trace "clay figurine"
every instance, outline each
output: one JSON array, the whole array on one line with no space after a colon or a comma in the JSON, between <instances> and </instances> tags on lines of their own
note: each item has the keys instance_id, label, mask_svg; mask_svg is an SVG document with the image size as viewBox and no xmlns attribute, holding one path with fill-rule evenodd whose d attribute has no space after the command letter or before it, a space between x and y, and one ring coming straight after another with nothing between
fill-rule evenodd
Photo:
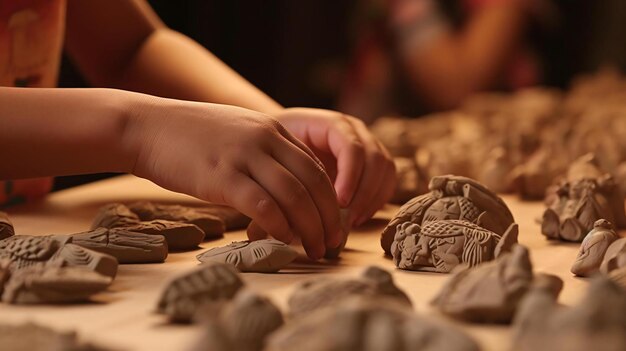
<instances>
[{"instance_id":1,"label":"clay figurine","mask_svg":"<svg viewBox=\"0 0 626 351\"><path fill-rule=\"evenodd\" d=\"M502 323L510 323L519 302L530 286L533 280L532 268L527 249L519 245L515 245L510 253L502 255L496 260L480 264L472 268L466 266L461 269L455 270L455 274L449 279L432 303L437 309L443 313L459 319L475 322Z\"/></svg>"},{"instance_id":2,"label":"clay figurine","mask_svg":"<svg viewBox=\"0 0 626 351\"><path fill-rule=\"evenodd\" d=\"M597 160L593 154L588 154L578 159L570 166L566 178L558 183L558 187L554 191L554 195L548 195L551 200L543 215L541 232L549 239L558 239L567 241L580 242L593 227L595 221L603 218L615 224L619 228L626 228L626 214L624 208L624 196L610 174L604 173L599 169Z\"/></svg>"},{"instance_id":3,"label":"clay figurine","mask_svg":"<svg viewBox=\"0 0 626 351\"><path fill-rule=\"evenodd\" d=\"M252 272L271 273L276 272L283 268L293 261L298 256L297 252L288 245L274 239L263 239L255 241L244 241L234 242L225 246L212 248L196 256L200 262L218 262L230 264L242 272Z\"/></svg>"},{"instance_id":4,"label":"clay figurine","mask_svg":"<svg viewBox=\"0 0 626 351\"><path fill-rule=\"evenodd\" d=\"M586 235L581 244L578 254L574 263L571 268L571 272L576 275L585 277L590 276L598 272L607 250L612 243L619 238L612 224L608 221L604 219L599 219L594 224L594 228Z\"/></svg>"},{"instance_id":5,"label":"clay figurine","mask_svg":"<svg viewBox=\"0 0 626 351\"><path fill-rule=\"evenodd\" d=\"M193 224L199 227L205 233L205 239L221 238L225 230L225 224L221 219L214 215L199 211L192 207L188 207L177 205L172 205L156 204L146 201L129 204L128 208L134 213L143 221L163 220Z\"/></svg>"},{"instance_id":6,"label":"clay figurine","mask_svg":"<svg viewBox=\"0 0 626 351\"><path fill-rule=\"evenodd\" d=\"M398 226L397 233L391 248L393 259L397 267L402 269L448 273L462 262L470 267L499 257L502 253L510 251L512 246L517 243L518 227L515 223L511 224L503 236L497 234L468 221L462 220L440 220L427 222L421 227L417 224L406 222Z\"/></svg>"},{"instance_id":7,"label":"clay figurine","mask_svg":"<svg viewBox=\"0 0 626 351\"><path fill-rule=\"evenodd\" d=\"M580 351L594 350L601 351L626 350L626 291L605 277L599 276L592 280L586 294L579 303L571 307L559 306L549 292L541 289L531 289L521 302L514 320L514 332L513 351L530 351L557 350Z\"/></svg>"},{"instance_id":8,"label":"clay figurine","mask_svg":"<svg viewBox=\"0 0 626 351\"><path fill-rule=\"evenodd\" d=\"M138 224L141 221L137 215L130 211L130 209L125 205L117 203L111 203L100 208L91 226L91 229L95 229L100 227L111 228L130 226Z\"/></svg>"},{"instance_id":9,"label":"clay figurine","mask_svg":"<svg viewBox=\"0 0 626 351\"><path fill-rule=\"evenodd\" d=\"M292 321L272 334L269 338L265 350L270 351L289 350L296 349L300 351L335 350L355 351L362 350L383 350L406 351L414 350L433 351L478 351L479 347L471 338L455 328L435 322L430 318L419 317L404 306L385 299L376 299L354 297L336 306L311 313L307 317Z\"/></svg>"},{"instance_id":10,"label":"clay figurine","mask_svg":"<svg viewBox=\"0 0 626 351\"><path fill-rule=\"evenodd\" d=\"M106 289L112 283L112 278L81 267L61 267L31 266L13 272L9 281L5 284L2 299L6 303L26 304L49 303L66 303L87 301L89 297Z\"/></svg>"},{"instance_id":11,"label":"clay figurine","mask_svg":"<svg viewBox=\"0 0 626 351\"><path fill-rule=\"evenodd\" d=\"M163 262L166 258L168 254L168 247L165 238L161 235L153 235L134 232L121 228L116 228L110 229L101 227L90 231L72 235L72 243L91 250L107 254L116 258L120 264L137 263L154 263Z\"/></svg>"},{"instance_id":12,"label":"clay figurine","mask_svg":"<svg viewBox=\"0 0 626 351\"><path fill-rule=\"evenodd\" d=\"M372 266L365 269L361 276L355 279L320 278L305 282L298 287L288 299L289 315L292 318L309 315L313 311L327 307L335 306L340 304L348 298L354 296L361 296L372 297L373 299L388 298L406 306L411 306L411 302L407 295L394 284L393 279L390 273L378 267Z\"/></svg>"},{"instance_id":13,"label":"clay figurine","mask_svg":"<svg viewBox=\"0 0 626 351\"><path fill-rule=\"evenodd\" d=\"M157 312L168 316L170 321L178 323L188 323L192 321L196 312L204 309L208 305L219 303L229 300L239 291L243 284L238 272L232 265L222 263L210 262L202 265L192 270L175 277L167 284L157 304Z\"/></svg>"},{"instance_id":14,"label":"clay figurine","mask_svg":"<svg viewBox=\"0 0 626 351\"><path fill-rule=\"evenodd\" d=\"M624 267L626 267L626 238L620 238L612 243L608 248L605 253L604 258L600 266L600 271L605 274L607 274L614 270Z\"/></svg>"},{"instance_id":15,"label":"clay figurine","mask_svg":"<svg viewBox=\"0 0 626 351\"><path fill-rule=\"evenodd\" d=\"M97 252L75 245L71 243L72 237L66 235L44 236L37 236L17 235L0 241L0 258L9 259L12 263L10 267L12 271L20 270L30 266L49 266L54 267L77 266L84 267L113 278L117 271L118 262L115 258L109 255Z\"/></svg>"},{"instance_id":16,"label":"clay figurine","mask_svg":"<svg viewBox=\"0 0 626 351\"><path fill-rule=\"evenodd\" d=\"M11 221L6 213L0 211L0 240L5 239L14 235L14 229Z\"/></svg>"},{"instance_id":17,"label":"clay figurine","mask_svg":"<svg viewBox=\"0 0 626 351\"><path fill-rule=\"evenodd\" d=\"M476 222L480 219L479 223L481 227L498 235L502 236L514 222L513 216L504 202L494 193L479 183L469 178L459 176L448 175L433 177L429 184L429 193L414 198L401 207L398 213L385 228L381 236L381 245L386 254L391 256L391 246L394 241L397 226L406 222L410 222L422 226L429 222L450 219Z\"/></svg>"},{"instance_id":18,"label":"clay figurine","mask_svg":"<svg viewBox=\"0 0 626 351\"><path fill-rule=\"evenodd\" d=\"M199 207L194 207L195 210L200 213L203 213L214 216L218 218L224 222L226 231L245 229L250 222L250 218L244 215L238 211L231 207L223 205L214 204L206 204Z\"/></svg>"},{"instance_id":19,"label":"clay figurine","mask_svg":"<svg viewBox=\"0 0 626 351\"><path fill-rule=\"evenodd\" d=\"M0 344L4 350L17 351L70 351L103 351L106 349L90 344L80 343L75 332L60 332L31 322L18 325L0 325Z\"/></svg>"},{"instance_id":20,"label":"clay figurine","mask_svg":"<svg viewBox=\"0 0 626 351\"><path fill-rule=\"evenodd\" d=\"M166 220L153 220L151 221L143 221L135 225L120 227L128 231L159 236L163 236L167 243L169 250L173 251L192 250L198 248L198 246L205 238L204 232L197 226L193 224L177 222Z\"/></svg>"}]
</instances>

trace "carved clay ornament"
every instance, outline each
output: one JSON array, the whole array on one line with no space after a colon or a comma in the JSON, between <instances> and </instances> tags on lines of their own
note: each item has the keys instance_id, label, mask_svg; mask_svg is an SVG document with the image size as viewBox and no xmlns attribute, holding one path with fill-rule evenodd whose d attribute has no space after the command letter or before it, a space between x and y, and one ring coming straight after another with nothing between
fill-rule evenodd
<instances>
[{"instance_id":1,"label":"carved clay ornament","mask_svg":"<svg viewBox=\"0 0 626 351\"><path fill-rule=\"evenodd\" d=\"M523 246L515 245L510 253L504 254L496 260L480 264L472 268L466 266L456 270L453 275L431 303L441 312L459 319L475 322L485 322L510 323L519 302L530 286L533 280L532 266L528 254L528 250Z\"/></svg>"},{"instance_id":2,"label":"carved clay ornament","mask_svg":"<svg viewBox=\"0 0 626 351\"><path fill-rule=\"evenodd\" d=\"M104 206L100 208L91 226L91 229L95 229L100 227L111 228L122 227L136 225L141 221L137 215L130 211L128 207L122 204L116 203L112 203Z\"/></svg>"},{"instance_id":3,"label":"carved clay ornament","mask_svg":"<svg viewBox=\"0 0 626 351\"><path fill-rule=\"evenodd\" d=\"M200 262L217 262L230 264L242 272L252 272L271 273L276 272L283 268L294 260L298 255L296 251L287 245L275 239L263 239L255 241L244 241L234 242L225 246L210 249L196 256Z\"/></svg>"},{"instance_id":4,"label":"carved clay ornament","mask_svg":"<svg viewBox=\"0 0 626 351\"><path fill-rule=\"evenodd\" d=\"M151 235L162 236L165 238L169 250L174 251L192 250L198 248L198 246L205 238L204 232L197 226L193 224L177 222L166 220L154 220L150 221L143 221L137 224L129 226L120 227L128 231Z\"/></svg>"},{"instance_id":5,"label":"carved clay ornament","mask_svg":"<svg viewBox=\"0 0 626 351\"><path fill-rule=\"evenodd\" d=\"M207 305L218 304L231 299L239 290L243 286L243 282L240 277L238 272L232 265L221 263L212 262L207 263L173 278L166 286L157 304L157 312L168 316L170 321L180 323L187 323L191 322L198 311L205 310Z\"/></svg>"},{"instance_id":6,"label":"carved clay ornament","mask_svg":"<svg viewBox=\"0 0 626 351\"><path fill-rule=\"evenodd\" d=\"M0 240L5 239L14 235L14 229L11 221L6 213L0 211Z\"/></svg>"},{"instance_id":7,"label":"carved clay ornament","mask_svg":"<svg viewBox=\"0 0 626 351\"><path fill-rule=\"evenodd\" d=\"M394 241L397 226L406 222L422 225L432 221L453 219L477 222L480 215L480 225L484 228L501 236L505 233L514 221L511 212L503 201L494 193L479 183L469 178L450 175L433 177L429 184L430 192L419 196L411 200L401 207L398 213L385 228L381 236L381 245L387 255L391 255L391 246Z\"/></svg>"},{"instance_id":8,"label":"carved clay ornament","mask_svg":"<svg viewBox=\"0 0 626 351\"><path fill-rule=\"evenodd\" d=\"M559 305L547 290L531 289L522 301L514 319L514 332L513 351L530 351L557 350L580 351L594 350L603 351L626 350L626 291L605 277L599 276L592 280L586 294L578 304L572 307L564 307Z\"/></svg>"},{"instance_id":9,"label":"carved clay ornament","mask_svg":"<svg viewBox=\"0 0 626 351\"><path fill-rule=\"evenodd\" d=\"M472 339L456 329L413 314L406 306L383 298L353 297L331 308L326 308L289 323L270 336L265 351L289 350L296 346L299 351L332 350L359 351L388 350L407 351L412 350L435 351L476 351L480 349Z\"/></svg>"},{"instance_id":10,"label":"carved clay ornament","mask_svg":"<svg viewBox=\"0 0 626 351\"><path fill-rule=\"evenodd\" d=\"M411 302L407 295L394 284L393 278L389 272L374 266L366 268L359 278L354 279L320 278L305 282L298 287L296 289L288 299L289 313L289 317L294 318L307 315L316 310L341 304L348 298L355 296L361 296L372 297L373 299L384 298L392 299L406 306L411 306Z\"/></svg>"},{"instance_id":11,"label":"carved clay ornament","mask_svg":"<svg viewBox=\"0 0 626 351\"><path fill-rule=\"evenodd\" d=\"M608 221L604 219L599 219L594 224L594 228L586 235L581 244L578 254L574 263L571 268L571 272L578 276L588 277L598 272L605 256L606 251L613 242L619 238L612 224Z\"/></svg>"},{"instance_id":12,"label":"carved clay ornament","mask_svg":"<svg viewBox=\"0 0 626 351\"><path fill-rule=\"evenodd\" d=\"M5 284L2 296L3 302L21 304L54 303L66 303L87 301L89 297L104 290L111 284L112 278L81 267L70 267L31 266L13 272L9 281Z\"/></svg>"},{"instance_id":13,"label":"carved clay ornament","mask_svg":"<svg viewBox=\"0 0 626 351\"><path fill-rule=\"evenodd\" d=\"M91 250L107 254L116 258L120 264L139 263L156 263L163 262L166 258L168 254L168 248L167 243L164 237L160 235L145 234L134 232L121 228L116 228L110 229L101 227L90 231L72 235L72 243Z\"/></svg>"},{"instance_id":14,"label":"carved clay ornament","mask_svg":"<svg viewBox=\"0 0 626 351\"><path fill-rule=\"evenodd\" d=\"M156 204L149 202L137 202L128 205L129 209L139 217L143 221L163 220L193 224L199 227L205 233L205 239L221 238L225 230L225 223L218 217L196 209L192 207L188 207L177 205L172 205Z\"/></svg>"},{"instance_id":15,"label":"carved clay ornament","mask_svg":"<svg viewBox=\"0 0 626 351\"><path fill-rule=\"evenodd\" d=\"M607 274L613 271L621 268L626 266L626 238L621 238L612 242L606 251L605 255L600 267L600 271L605 274Z\"/></svg>"},{"instance_id":16,"label":"carved clay ornament","mask_svg":"<svg viewBox=\"0 0 626 351\"><path fill-rule=\"evenodd\" d=\"M503 253L510 251L512 246L517 243L518 227L515 223L511 224L508 230L501 236L473 223L463 220L441 220L427 222L422 227L409 221L398 226L396 236L391 248L393 259L397 267L402 269L448 273L458 265L464 263L471 267L481 263L495 259Z\"/></svg>"}]
</instances>

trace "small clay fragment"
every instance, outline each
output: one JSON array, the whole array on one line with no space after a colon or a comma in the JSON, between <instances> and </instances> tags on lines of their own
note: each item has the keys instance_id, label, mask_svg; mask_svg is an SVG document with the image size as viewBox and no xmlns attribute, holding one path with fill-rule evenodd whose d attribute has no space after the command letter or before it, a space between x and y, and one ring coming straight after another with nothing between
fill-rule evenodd
<instances>
[{"instance_id":1,"label":"small clay fragment","mask_svg":"<svg viewBox=\"0 0 626 351\"><path fill-rule=\"evenodd\" d=\"M222 237L225 230L225 225L223 221L216 216L196 209L192 207L188 207L177 205L156 204L146 201L133 203L128 205L129 209L133 212L143 221L163 220L193 224L199 227L205 233L205 239L210 239Z\"/></svg>"},{"instance_id":2,"label":"small clay fragment","mask_svg":"<svg viewBox=\"0 0 626 351\"><path fill-rule=\"evenodd\" d=\"M289 317L294 318L307 315L316 310L332 306L339 305L348 298L354 296L361 296L370 297L374 299L383 298L390 298L397 302L406 306L411 306L411 302L407 295L394 284L392 275L388 272L380 268L374 266L370 266L363 272L361 276L355 279L320 278L305 282L298 287L291 295L288 300L289 312Z\"/></svg>"},{"instance_id":3,"label":"small clay fragment","mask_svg":"<svg viewBox=\"0 0 626 351\"><path fill-rule=\"evenodd\" d=\"M607 249L600 267L600 271L605 274L607 274L614 270L624 267L626 267L626 238L620 238L612 243Z\"/></svg>"},{"instance_id":4,"label":"small clay fragment","mask_svg":"<svg viewBox=\"0 0 626 351\"><path fill-rule=\"evenodd\" d=\"M612 224L608 221L604 219L599 219L594 224L594 228L586 235L581 244L579 252L574 263L571 268L571 272L576 275L585 277L590 276L598 272L602 263L603 259L608 248L613 242L619 238Z\"/></svg>"},{"instance_id":5,"label":"small clay fragment","mask_svg":"<svg viewBox=\"0 0 626 351\"><path fill-rule=\"evenodd\" d=\"M103 348L89 344L85 344L79 343L77 336L75 332L61 332L33 323L28 323L19 325L0 325L0 344L3 350L18 351L104 351Z\"/></svg>"},{"instance_id":6,"label":"small clay fragment","mask_svg":"<svg viewBox=\"0 0 626 351\"><path fill-rule=\"evenodd\" d=\"M116 228L110 229L101 227L90 231L72 235L72 243L91 250L107 254L116 258L120 264L137 263L154 263L163 262L166 258L168 254L168 248L167 243L164 237L160 235L145 234L131 231L121 228Z\"/></svg>"},{"instance_id":7,"label":"small clay fragment","mask_svg":"<svg viewBox=\"0 0 626 351\"><path fill-rule=\"evenodd\" d=\"M112 228L130 226L138 224L140 221L139 217L135 214L125 205L117 203L111 203L100 208L92 224L91 229L95 229L101 227L108 228Z\"/></svg>"},{"instance_id":8,"label":"small clay fragment","mask_svg":"<svg viewBox=\"0 0 626 351\"><path fill-rule=\"evenodd\" d=\"M391 246L394 241L398 225L409 222L422 226L429 222L444 220L463 220L478 224L483 228L496 234L502 236L514 222L513 216L504 202L494 193L481 184L469 178L458 176L446 175L433 177L430 181L429 186L430 192L416 197L402 206L396 215L385 228L381 236L381 245L386 254L391 256Z\"/></svg>"},{"instance_id":9,"label":"small clay fragment","mask_svg":"<svg viewBox=\"0 0 626 351\"><path fill-rule=\"evenodd\" d=\"M430 319L420 317L412 313L405 306L383 299L353 298L333 307L321 310L289 323L271 335L267 341L266 351L276 351L296 349L300 351L335 350L355 351L360 350L371 351L378 350L401 351L419 350L426 351L478 351L479 347L472 339L456 329L435 322Z\"/></svg>"},{"instance_id":10,"label":"small clay fragment","mask_svg":"<svg viewBox=\"0 0 626 351\"><path fill-rule=\"evenodd\" d=\"M151 221L144 221L135 225L123 227L127 231L160 236L164 237L168 245L168 249L173 251L192 250L198 248L198 245L204 240L205 235L199 227L193 224L177 222L166 220L153 220Z\"/></svg>"},{"instance_id":11,"label":"small clay fragment","mask_svg":"<svg viewBox=\"0 0 626 351\"><path fill-rule=\"evenodd\" d=\"M533 281L533 272L527 248L516 244L511 252L501 256L496 260L480 264L472 268L466 266L459 270L455 270L454 274L431 303L441 312L459 319L475 322L502 323L510 323L519 302Z\"/></svg>"},{"instance_id":12,"label":"small clay fragment","mask_svg":"<svg viewBox=\"0 0 626 351\"><path fill-rule=\"evenodd\" d=\"M2 298L3 302L22 304L51 303L66 303L87 301L89 297L106 289L112 282L111 278L90 270L80 267L61 267L39 266L30 266L13 272L9 281L5 284Z\"/></svg>"},{"instance_id":13,"label":"small clay fragment","mask_svg":"<svg viewBox=\"0 0 626 351\"><path fill-rule=\"evenodd\" d=\"M200 213L203 213L217 217L223 221L225 226L226 231L245 229L250 222L250 218L244 215L240 212L231 207L223 205L213 204L207 204L200 207L194 207L194 209Z\"/></svg>"},{"instance_id":14,"label":"small clay fragment","mask_svg":"<svg viewBox=\"0 0 626 351\"><path fill-rule=\"evenodd\" d=\"M585 351L589 350L608 351L626 350L626 291L605 277L599 276L592 280L586 294L578 304L572 307L564 307L557 304L550 292L540 289L531 289L524 298L519 307L514 320L514 332L513 351L535 351L554 350Z\"/></svg>"},{"instance_id":15,"label":"small clay fragment","mask_svg":"<svg viewBox=\"0 0 626 351\"><path fill-rule=\"evenodd\" d=\"M9 218L7 213L0 211L0 240L5 239L14 235L14 229L12 223Z\"/></svg>"},{"instance_id":16,"label":"small clay fragment","mask_svg":"<svg viewBox=\"0 0 626 351\"><path fill-rule=\"evenodd\" d=\"M402 269L448 273L458 265L464 263L472 267L478 264L495 259L503 253L510 251L511 247L517 242L518 228L517 224L513 223L502 236L490 231L475 224L464 220L438 220L426 222L421 228L418 224L408 222L398 225L397 233L391 248L393 259L397 267Z\"/></svg>"},{"instance_id":17,"label":"small clay fragment","mask_svg":"<svg viewBox=\"0 0 626 351\"><path fill-rule=\"evenodd\" d=\"M191 322L198 311L205 310L206 305L218 304L231 299L239 290L244 285L237 271L232 265L222 263L210 262L202 265L192 270L173 278L166 286L157 304L157 312L168 316L170 321L180 323L187 323Z\"/></svg>"},{"instance_id":18,"label":"small clay fragment","mask_svg":"<svg viewBox=\"0 0 626 351\"><path fill-rule=\"evenodd\" d=\"M255 241L245 241L233 242L225 246L212 248L196 256L200 262L217 262L230 264L242 272L252 272L271 273L276 272L283 268L294 260L298 256L297 252L288 245L274 239L263 239Z\"/></svg>"}]
</instances>

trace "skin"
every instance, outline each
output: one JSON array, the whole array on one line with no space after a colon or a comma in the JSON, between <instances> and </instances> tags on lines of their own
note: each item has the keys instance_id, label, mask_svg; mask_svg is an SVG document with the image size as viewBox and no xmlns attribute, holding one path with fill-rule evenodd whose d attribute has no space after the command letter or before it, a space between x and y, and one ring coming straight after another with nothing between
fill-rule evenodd
<instances>
[{"instance_id":1,"label":"skin","mask_svg":"<svg viewBox=\"0 0 626 351\"><path fill-rule=\"evenodd\" d=\"M389 154L356 118L328 110L284 108L244 79L205 49L188 38L165 27L146 3L139 0L68 0L65 48L91 85L110 87L116 89L30 89L0 88L0 157L4 160L0 169L0 179L11 179L111 171L132 173L171 190L186 193L204 200L232 206L253 219L247 233L252 240L269 234L287 244L298 235L308 255L313 259L320 259L327 248L336 248L342 240L339 217L339 207L351 208L350 224L361 224L390 198L394 186L395 170Z\"/></svg>"}]
</instances>

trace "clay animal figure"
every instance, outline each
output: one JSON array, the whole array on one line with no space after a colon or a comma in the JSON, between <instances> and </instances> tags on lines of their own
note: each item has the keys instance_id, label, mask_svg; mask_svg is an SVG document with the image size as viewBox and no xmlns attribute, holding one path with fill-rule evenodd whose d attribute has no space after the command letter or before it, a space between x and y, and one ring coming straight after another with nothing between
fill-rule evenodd
<instances>
[{"instance_id":1,"label":"clay animal figure","mask_svg":"<svg viewBox=\"0 0 626 351\"><path fill-rule=\"evenodd\" d=\"M112 278L81 267L60 267L38 266L31 266L12 272L11 277L4 287L2 301L7 303L22 304L55 303L66 303L87 301L89 297L106 289L112 283Z\"/></svg>"},{"instance_id":2,"label":"clay animal figure","mask_svg":"<svg viewBox=\"0 0 626 351\"><path fill-rule=\"evenodd\" d=\"M20 270L30 266L50 266L54 267L77 266L87 268L110 277L114 277L117 271L118 262L115 258L109 255L97 252L72 244L72 237L66 235L44 236L38 236L16 235L0 241L0 259L9 259L12 263L10 267L12 271Z\"/></svg>"},{"instance_id":3,"label":"clay animal figure","mask_svg":"<svg viewBox=\"0 0 626 351\"><path fill-rule=\"evenodd\" d=\"M178 323L188 323L192 321L197 311L206 310L207 305L218 304L231 299L242 287L243 283L237 270L230 264L212 262L207 263L173 278L166 286L157 303L157 312L168 316L170 321Z\"/></svg>"},{"instance_id":4,"label":"clay animal figure","mask_svg":"<svg viewBox=\"0 0 626 351\"><path fill-rule=\"evenodd\" d=\"M201 262L218 262L230 264L237 268L240 272L254 272L271 273L276 272L283 268L293 261L298 256L297 252L288 245L274 239L263 239L255 241L241 241L232 243L222 247L216 247L197 255L197 259Z\"/></svg>"},{"instance_id":5,"label":"clay animal figure","mask_svg":"<svg viewBox=\"0 0 626 351\"><path fill-rule=\"evenodd\" d=\"M349 279L327 278L320 278L305 282L298 287L296 289L288 299L289 317L294 318L305 316L316 310L339 305L352 296L362 296L371 297L374 299L391 299L402 305L411 306L411 302L407 295L393 283L393 278L390 273L380 268L374 266L370 266L364 270L360 277Z\"/></svg>"},{"instance_id":6,"label":"clay animal figure","mask_svg":"<svg viewBox=\"0 0 626 351\"><path fill-rule=\"evenodd\" d=\"M476 351L480 349L473 340L453 327L437 323L430 318L425 318L415 315L405 305L394 303L384 299L353 298L333 307L317 311L303 318L290 322L270 336L265 351L274 351L296 349L300 351L326 350L365 351L381 350L398 351L420 350L425 351Z\"/></svg>"},{"instance_id":7,"label":"clay animal figure","mask_svg":"<svg viewBox=\"0 0 626 351\"><path fill-rule=\"evenodd\" d=\"M192 207L188 207L177 205L171 205L157 204L149 202L137 202L128 205L128 208L134 213L143 221L163 220L193 224L199 227L205 233L205 239L221 238L225 230L225 224L221 219L214 215L199 211Z\"/></svg>"},{"instance_id":8,"label":"clay animal figure","mask_svg":"<svg viewBox=\"0 0 626 351\"><path fill-rule=\"evenodd\" d=\"M125 205L117 203L111 203L100 208L91 226L91 229L95 229L100 227L111 228L130 226L138 224L142 220L135 214Z\"/></svg>"},{"instance_id":9,"label":"clay animal figure","mask_svg":"<svg viewBox=\"0 0 626 351\"><path fill-rule=\"evenodd\" d=\"M409 222L398 225L397 233L391 248L393 259L397 267L402 269L448 273L458 265L464 263L471 267L497 258L503 253L510 251L512 246L517 243L518 227L515 223L511 224L502 236L475 224L464 220L440 220L427 222L422 226Z\"/></svg>"},{"instance_id":10,"label":"clay animal figure","mask_svg":"<svg viewBox=\"0 0 626 351\"><path fill-rule=\"evenodd\" d=\"M204 232L197 226L193 224L177 222L166 220L153 220L151 221L143 221L135 225L125 226L120 228L132 232L161 236L165 238L169 250L175 251L192 250L198 248L198 246L205 238Z\"/></svg>"},{"instance_id":11,"label":"clay animal figure","mask_svg":"<svg viewBox=\"0 0 626 351\"><path fill-rule=\"evenodd\" d=\"M586 235L581 244L578 254L574 263L571 268L571 272L576 275L585 277L590 276L598 272L605 256L606 251L613 242L619 238L612 224L608 221L604 219L600 219L595 222L592 230Z\"/></svg>"},{"instance_id":12,"label":"clay animal figure","mask_svg":"<svg viewBox=\"0 0 626 351\"><path fill-rule=\"evenodd\" d=\"M56 331L47 327L28 322L24 324L17 325L7 324L0 325L0 344L4 350L17 351L59 351L63 350L82 351L104 351L105 349L99 346L79 342L76 332L62 332Z\"/></svg>"},{"instance_id":13,"label":"clay animal figure","mask_svg":"<svg viewBox=\"0 0 626 351\"><path fill-rule=\"evenodd\" d=\"M5 239L14 235L14 228L11 221L10 220L7 213L3 212L0 211L0 240Z\"/></svg>"},{"instance_id":14,"label":"clay animal figure","mask_svg":"<svg viewBox=\"0 0 626 351\"><path fill-rule=\"evenodd\" d=\"M466 177L447 175L433 177L429 184L429 193L415 197L404 205L386 227L381 236L381 245L386 254L391 256L391 246L394 241L398 225L409 222L422 226L429 222L443 220L465 220L470 222L479 223L481 227L498 235L502 236L514 222L513 216L504 202L494 193L479 183Z\"/></svg>"},{"instance_id":15,"label":"clay animal figure","mask_svg":"<svg viewBox=\"0 0 626 351\"><path fill-rule=\"evenodd\" d=\"M466 266L461 269L457 269L454 274L431 303L441 312L456 318L473 322L510 323L519 302L529 288L533 280L532 266L528 255L528 251L524 246L514 245L512 252L502 255L496 260L480 264L472 268Z\"/></svg>"},{"instance_id":16,"label":"clay animal figure","mask_svg":"<svg viewBox=\"0 0 626 351\"><path fill-rule=\"evenodd\" d=\"M605 274L607 274L613 271L621 268L626 266L626 238L620 238L611 243L604 254L604 258L600 266L600 271Z\"/></svg>"},{"instance_id":17,"label":"clay animal figure","mask_svg":"<svg viewBox=\"0 0 626 351\"><path fill-rule=\"evenodd\" d=\"M548 195L551 200L543 215L541 232L549 239L558 239L567 241L580 242L593 227L594 222L599 219L606 219L615 224L619 228L626 228L626 214L624 208L624 196L611 175L603 172L599 169L598 162L593 154L588 154L578 159L570 166L566 178L560 181L554 191L556 195Z\"/></svg>"},{"instance_id":18,"label":"clay animal figure","mask_svg":"<svg viewBox=\"0 0 626 351\"><path fill-rule=\"evenodd\" d=\"M168 254L168 249L167 242L162 235L153 235L134 232L121 228L114 228L110 229L101 227L90 231L72 235L72 243L91 250L107 254L116 258L120 264L137 263L154 263L163 262L166 258Z\"/></svg>"},{"instance_id":19,"label":"clay animal figure","mask_svg":"<svg viewBox=\"0 0 626 351\"><path fill-rule=\"evenodd\" d=\"M626 291L607 278L599 276L592 280L586 294L579 303L571 307L565 307L558 305L554 298L547 291L540 289L531 289L522 301L514 319L514 339L512 344L514 351L566 351L585 351L589 350L600 351L611 351L626 350L626 295Z\"/></svg>"}]
</instances>

